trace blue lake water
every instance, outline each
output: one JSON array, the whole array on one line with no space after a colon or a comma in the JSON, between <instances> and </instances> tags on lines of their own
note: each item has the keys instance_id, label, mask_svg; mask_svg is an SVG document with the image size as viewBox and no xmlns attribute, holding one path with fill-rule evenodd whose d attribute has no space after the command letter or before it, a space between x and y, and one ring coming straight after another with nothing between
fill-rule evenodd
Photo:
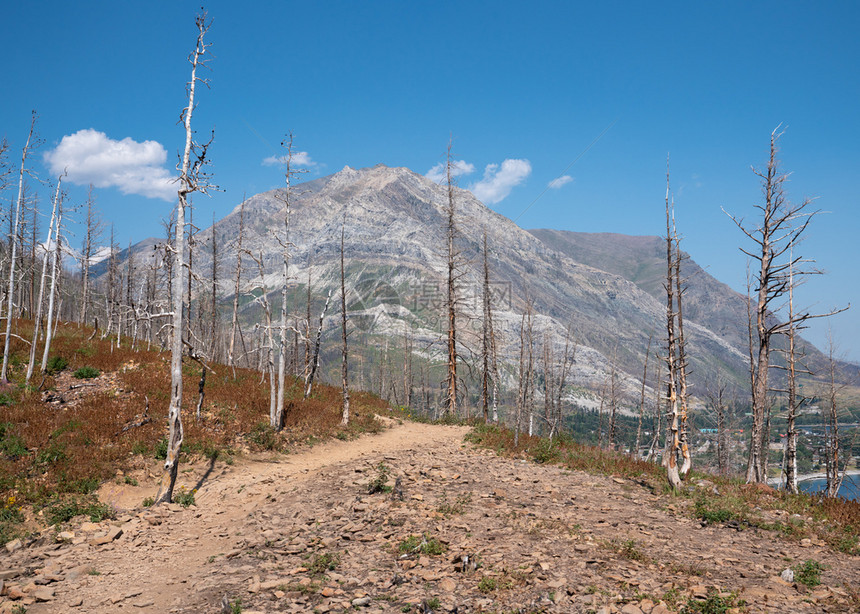
<instances>
[{"instance_id":1,"label":"blue lake water","mask_svg":"<svg viewBox=\"0 0 860 614\"><path fill-rule=\"evenodd\" d=\"M846 476L838 493L839 496L850 500L860 500L860 476L855 475L853 476ZM826 479L815 479L799 482L798 485L801 491L809 493L817 493L823 491L826 487Z\"/></svg>"}]
</instances>

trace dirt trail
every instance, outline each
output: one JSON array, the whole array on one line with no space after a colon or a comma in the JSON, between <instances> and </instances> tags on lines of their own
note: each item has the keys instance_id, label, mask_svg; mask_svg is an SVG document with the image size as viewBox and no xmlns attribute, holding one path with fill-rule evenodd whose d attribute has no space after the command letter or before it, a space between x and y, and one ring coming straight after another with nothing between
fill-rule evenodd
<instances>
[{"instance_id":1,"label":"dirt trail","mask_svg":"<svg viewBox=\"0 0 860 614\"><path fill-rule=\"evenodd\" d=\"M847 588L860 582L859 558L835 553L820 544L782 541L774 532L739 531L723 526L702 526L681 510L679 500L653 494L635 482L502 458L462 443L467 428L395 422L387 431L348 442L332 441L302 453L273 459L237 461L232 467L218 462L196 495L197 505L186 509L176 505L131 513L116 522L123 534L103 545L91 545L91 536L108 527L78 527L71 544L35 544L11 554L8 566L27 573L8 582L36 584L23 592L32 600L38 585L54 593L28 607L30 614L53 612L220 612L222 599L241 604L242 612L335 612L355 608L367 612L418 612L424 602L438 612L583 612L647 614L674 612L691 597L737 590L751 612L856 612ZM778 579L782 570L810 558L826 564L821 587L811 592ZM366 492L380 462L390 468L390 486L399 478L404 498ZM190 488L206 468L182 476Z\"/></svg>"}]
</instances>

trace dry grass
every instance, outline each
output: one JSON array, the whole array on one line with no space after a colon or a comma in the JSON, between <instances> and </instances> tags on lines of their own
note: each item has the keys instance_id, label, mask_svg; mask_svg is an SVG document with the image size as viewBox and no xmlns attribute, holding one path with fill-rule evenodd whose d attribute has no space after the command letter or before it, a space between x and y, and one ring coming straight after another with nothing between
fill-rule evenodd
<instances>
[{"instance_id":1,"label":"dry grass","mask_svg":"<svg viewBox=\"0 0 860 614\"><path fill-rule=\"evenodd\" d=\"M92 334L92 329L70 325L60 325L50 354L68 359L66 374L86 365L98 369L103 375L93 380L71 380L89 385L70 392L68 375L47 376L43 382L34 376L29 387L23 385L28 349L19 339L13 342L10 381L0 389L0 433L0 501L42 506L66 495L87 495L118 471L137 465L142 457L154 458L167 431L167 407L169 399L169 354L141 349L132 350L127 339L118 347ZM302 400L302 386L292 378L288 381L286 427L280 434L268 428L269 388L257 372L237 368L235 379L232 370L222 365L213 365L206 381L206 398L201 420L194 419L201 368L194 362L184 365L184 454L210 456L240 450L286 450L291 446L333 436L344 439L382 428L374 415L388 406L381 400L364 392L351 394L351 425L346 429L341 428L340 390L318 383L308 401ZM121 432L124 426L141 419L148 398L150 423ZM61 404L45 403L42 392L54 390L69 402ZM26 337L31 324L21 320L18 333Z\"/></svg>"},{"instance_id":2,"label":"dry grass","mask_svg":"<svg viewBox=\"0 0 860 614\"><path fill-rule=\"evenodd\" d=\"M735 521L743 524L777 532L789 539L796 540L806 537L816 537L825 541L834 549L850 554L860 555L860 502L841 499L829 499L802 493L795 495L763 485L747 485L738 480L695 472L686 479L693 483L705 478L715 485L719 494L714 494L711 487L700 489L691 487L674 494L668 486L665 470L661 466L634 459L624 454L577 443L564 436L552 440L520 434L519 445L515 448L513 431L503 427L479 424L466 438L483 447L495 450L500 455L522 457L541 463L552 463L591 473L632 478L658 492L695 499L690 509L697 517L714 522Z\"/></svg>"}]
</instances>

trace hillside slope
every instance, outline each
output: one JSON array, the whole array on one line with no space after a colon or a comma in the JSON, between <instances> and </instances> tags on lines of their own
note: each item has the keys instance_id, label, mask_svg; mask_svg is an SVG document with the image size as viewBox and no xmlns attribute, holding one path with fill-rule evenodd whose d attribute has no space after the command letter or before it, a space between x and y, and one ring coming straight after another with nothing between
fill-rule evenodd
<instances>
[{"instance_id":1,"label":"hillside slope","mask_svg":"<svg viewBox=\"0 0 860 614\"><path fill-rule=\"evenodd\" d=\"M446 189L407 169L379 166L358 170L347 167L333 175L305 183L294 190L290 232L293 291L289 298L291 313L303 314L305 281L310 275L316 300L337 285L341 228L345 229L345 250L351 294L350 315L364 336L359 344L381 350L385 338L401 341L405 327L411 328L423 359L442 360L441 330L446 259L444 233ZM478 345L472 322L480 319L480 269L482 233L487 232L494 291L498 341L508 383L513 381L519 349L519 330L526 304L531 300L535 314L535 341L538 348L549 338L557 355L563 346L566 327L571 325L578 348L574 384L596 391L603 385L612 359L627 373L626 390L635 397L649 334L660 340L665 307L653 294L653 275L647 272L648 283L624 278L625 270L602 257L585 262L556 244L549 244L483 205L469 191L455 190L459 238L463 357L468 362ZM740 382L745 378L744 345L739 343L735 319L736 295L703 297L703 304L729 306L689 320L688 335L696 386L717 369ZM280 264L278 239L283 227L282 189L255 195L246 201L245 249L263 256L266 289L272 293L270 302L277 307ZM231 278L238 246L239 208L197 236L196 270L209 271L211 258L206 247L214 233L219 251L220 289L226 296L233 292ZM244 293L261 284L255 268L246 261ZM243 318L249 329L262 318L259 305L247 304ZM718 293L728 289L711 284L710 289ZM691 301L691 315L699 308Z\"/></svg>"},{"instance_id":2,"label":"hillside slope","mask_svg":"<svg viewBox=\"0 0 860 614\"><path fill-rule=\"evenodd\" d=\"M437 612L611 612L667 614L696 599L746 600L750 612L848 612L858 604L849 596L860 575L860 559L832 551L814 539L799 543L772 531L739 530L723 525L706 525L690 518L687 500L655 493L640 480L601 476L499 457L492 452L461 445L465 428L394 422L390 430L350 442L329 442L302 454L203 466L181 476L187 488L200 480L196 506L129 510L113 523L79 525L58 544L39 539L5 557L7 592L37 601L28 608L30 614L78 611L106 614L126 609L143 612L218 612L225 600L243 612L333 612L358 608L366 612L426 612L424 602ZM827 565L819 587L811 590L780 580L780 571L810 559ZM390 470L389 487L398 478L403 499L384 493L368 494L367 485L379 477L381 462ZM123 504L123 486L109 484L101 490L103 500ZM144 472L135 475L145 489L150 482Z\"/></svg>"}]
</instances>

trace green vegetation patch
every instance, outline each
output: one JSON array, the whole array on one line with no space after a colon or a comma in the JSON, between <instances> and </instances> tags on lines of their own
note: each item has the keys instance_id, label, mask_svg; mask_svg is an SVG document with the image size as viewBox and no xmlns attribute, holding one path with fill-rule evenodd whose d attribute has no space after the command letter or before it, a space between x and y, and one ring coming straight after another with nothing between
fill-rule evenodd
<instances>
[{"instance_id":1,"label":"green vegetation patch","mask_svg":"<svg viewBox=\"0 0 860 614\"><path fill-rule=\"evenodd\" d=\"M85 366L78 369L73 373L73 377L77 379L92 379L97 377L102 373L97 369L90 366Z\"/></svg>"}]
</instances>

